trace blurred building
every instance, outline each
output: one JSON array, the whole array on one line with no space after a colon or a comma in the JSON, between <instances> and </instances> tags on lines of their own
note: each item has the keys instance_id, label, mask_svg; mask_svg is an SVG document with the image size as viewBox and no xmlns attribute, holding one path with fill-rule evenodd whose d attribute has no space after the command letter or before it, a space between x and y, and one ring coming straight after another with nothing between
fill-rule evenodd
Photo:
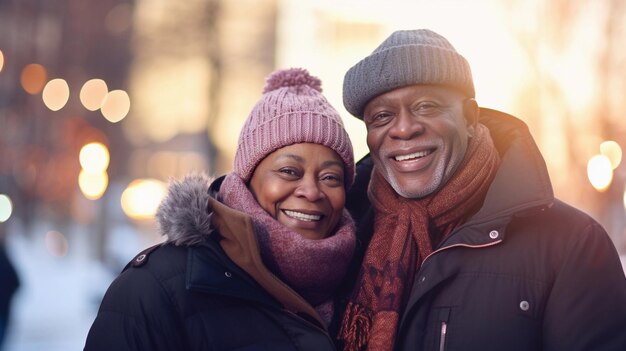
<instances>
[{"instance_id":1,"label":"blurred building","mask_svg":"<svg viewBox=\"0 0 626 351\"><path fill-rule=\"evenodd\" d=\"M262 90L265 77L277 67L303 66L322 79L325 94L342 115L358 157L367 154L364 125L344 111L341 100L342 75L353 64L373 50L392 30L422 27L432 28L447 37L472 65L479 104L511 113L527 122L545 156L558 196L592 214L606 227L621 252L626 252L625 167L617 158L626 142L626 127L621 120L626 108L620 93L626 85L622 71L626 61L626 52L620 44L626 36L626 7L618 1L494 1L459 2L344 0L339 1L257 0L194 0L179 2L164 0L119 0L83 1L12 0L0 2L0 192L12 200L13 217L26 225L41 217L51 222L50 229L65 235L77 226L89 239L98 258L108 261L111 234L118 225L135 228L143 245L160 240L150 216L168 179L198 170L217 176L230 170L240 128ZM92 143L104 146L105 166L91 175L79 159L85 146ZM85 102L98 91L105 91L95 105ZM613 159L607 167L608 153Z\"/></svg>"},{"instance_id":2,"label":"blurred building","mask_svg":"<svg viewBox=\"0 0 626 351\"><path fill-rule=\"evenodd\" d=\"M161 240L153 216L169 178L198 171L217 176L230 171L241 127L262 92L265 77L276 68L303 67L322 79L324 94L341 114L358 158L367 153L364 123L349 115L342 105L342 80L347 69L370 52L395 29L430 28L446 36L471 64L479 105L508 112L526 121L545 157L557 196L591 214L604 225L622 256L626 258L626 165L621 159L626 140L626 101L621 97L626 87L626 51L622 44L626 38L626 2L613 0L479 0L473 1L385 0L97 0L0 0L0 245L6 240L23 282L16 306L16 327L10 338L12 351L80 349L105 289L121 268L138 251Z\"/></svg>"},{"instance_id":3,"label":"blurred building","mask_svg":"<svg viewBox=\"0 0 626 351\"><path fill-rule=\"evenodd\" d=\"M123 190L135 180L159 180L162 186L171 178L195 171L220 174L228 170L232 161L229 151L236 145L239 127L260 95L265 77L275 66L276 1L222 1L216 0L177 2L161 0L142 0L134 1L106 0L93 3L77 0L69 0L53 4L47 1L0 1L0 192L11 199L14 219L23 223L29 234L29 224L38 219L50 219L52 228L60 233L68 233L75 222L87 227L83 234L92 237L93 249L102 260L107 260L107 236L119 222L132 222L141 231L145 229L147 242L159 240L152 222L139 215L120 216L120 204ZM101 190L90 193L79 185L80 164L79 155L84 146L94 142L103 144L110 158ZM101 80L107 93L116 91L130 98L126 112L112 120L103 106L88 108L81 99L88 81ZM63 80L67 90L56 105L45 102L45 91L52 80ZM134 202L147 202L145 197Z\"/></svg>"}]
</instances>

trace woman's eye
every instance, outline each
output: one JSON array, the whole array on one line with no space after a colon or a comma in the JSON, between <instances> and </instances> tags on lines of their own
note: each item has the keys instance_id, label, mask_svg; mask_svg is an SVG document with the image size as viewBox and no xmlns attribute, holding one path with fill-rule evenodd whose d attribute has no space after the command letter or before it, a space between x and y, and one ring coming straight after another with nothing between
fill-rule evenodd
<instances>
[{"instance_id":1,"label":"woman's eye","mask_svg":"<svg viewBox=\"0 0 626 351\"><path fill-rule=\"evenodd\" d=\"M323 181L333 186L338 185L342 185L343 183L343 179L340 175L334 174L326 174L321 177L322 181Z\"/></svg>"},{"instance_id":2,"label":"woman's eye","mask_svg":"<svg viewBox=\"0 0 626 351\"><path fill-rule=\"evenodd\" d=\"M294 177L298 175L298 174L297 170L290 168L281 168L280 170L279 168L279 173L289 176L294 176Z\"/></svg>"}]
</instances>

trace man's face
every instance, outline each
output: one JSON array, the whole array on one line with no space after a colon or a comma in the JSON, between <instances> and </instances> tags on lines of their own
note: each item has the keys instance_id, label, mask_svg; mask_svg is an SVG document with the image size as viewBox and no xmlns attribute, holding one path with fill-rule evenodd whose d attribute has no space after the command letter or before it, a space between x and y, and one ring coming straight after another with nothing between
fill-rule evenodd
<instances>
[{"instance_id":1,"label":"man's face","mask_svg":"<svg viewBox=\"0 0 626 351\"><path fill-rule=\"evenodd\" d=\"M466 100L462 94L444 87L431 85L413 85L396 89L378 96L370 101L365 107L364 118L367 129L367 143L376 167L399 195L406 198L419 198L424 197L438 190L450 179L461 163L467 150L468 138L473 132L474 126L465 117L467 101L471 101L470 106L477 108L473 100Z\"/></svg>"}]
</instances>

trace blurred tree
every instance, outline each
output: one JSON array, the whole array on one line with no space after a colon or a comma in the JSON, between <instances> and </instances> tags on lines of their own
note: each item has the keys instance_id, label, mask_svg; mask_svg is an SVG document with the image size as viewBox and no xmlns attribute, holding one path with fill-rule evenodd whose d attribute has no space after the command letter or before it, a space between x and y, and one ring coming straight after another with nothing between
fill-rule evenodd
<instances>
[{"instance_id":1,"label":"blurred tree","mask_svg":"<svg viewBox=\"0 0 626 351\"><path fill-rule=\"evenodd\" d=\"M624 209L622 202L624 187L623 165L615 171L615 177L610 187L604 192L599 192L594 189L587 178L587 162L594 155L600 153L599 144L605 140L616 140L622 147L626 146L626 135L623 124L620 120L626 111L626 105L618 91L626 87L626 77L622 74L626 60L626 53L621 45L626 37L623 24L626 19L626 4L619 0L592 1L588 0L552 0L545 2L531 2L510 0L504 5L511 17L510 28L525 53L531 74L519 96L519 108L546 156L557 195L567 201L578 204L602 223L613 238L621 252L626 252Z\"/></svg>"}]
</instances>

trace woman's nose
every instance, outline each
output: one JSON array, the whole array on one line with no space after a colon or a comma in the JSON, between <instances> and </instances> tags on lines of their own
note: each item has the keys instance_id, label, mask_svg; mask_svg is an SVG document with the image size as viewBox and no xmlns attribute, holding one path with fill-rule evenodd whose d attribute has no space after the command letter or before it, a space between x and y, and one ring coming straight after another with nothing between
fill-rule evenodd
<instances>
[{"instance_id":1,"label":"woman's nose","mask_svg":"<svg viewBox=\"0 0 626 351\"><path fill-rule=\"evenodd\" d=\"M299 185L297 187L295 191L295 195L298 196L303 197L312 202L316 201L323 197L324 194L320 187L318 183L315 179L303 178Z\"/></svg>"}]
</instances>

